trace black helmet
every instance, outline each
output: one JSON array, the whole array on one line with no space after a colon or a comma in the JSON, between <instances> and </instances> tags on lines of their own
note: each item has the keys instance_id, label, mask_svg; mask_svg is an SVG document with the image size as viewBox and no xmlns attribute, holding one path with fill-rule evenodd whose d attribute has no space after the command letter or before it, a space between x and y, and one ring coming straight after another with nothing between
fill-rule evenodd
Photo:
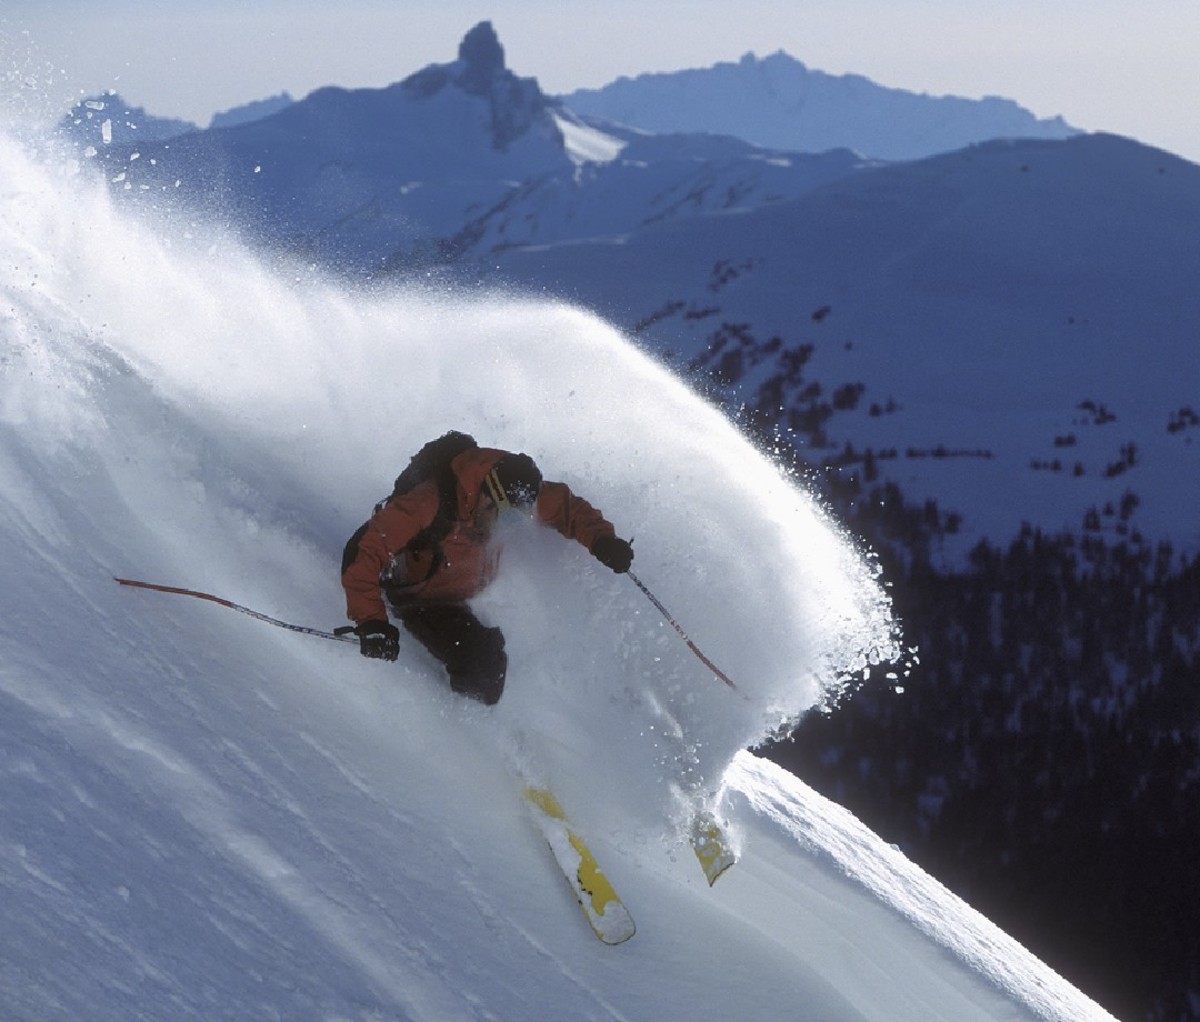
<instances>
[{"instance_id":1,"label":"black helmet","mask_svg":"<svg viewBox=\"0 0 1200 1022\"><path fill-rule=\"evenodd\" d=\"M523 453L504 455L495 465L485 479L485 489L501 510L510 507L527 507L533 504L539 494L542 482L542 475L532 458Z\"/></svg>"}]
</instances>

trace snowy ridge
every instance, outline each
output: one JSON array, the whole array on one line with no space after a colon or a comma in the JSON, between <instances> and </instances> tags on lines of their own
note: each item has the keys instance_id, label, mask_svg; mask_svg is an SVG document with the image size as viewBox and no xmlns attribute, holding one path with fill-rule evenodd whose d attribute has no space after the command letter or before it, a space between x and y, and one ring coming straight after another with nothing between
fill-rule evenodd
<instances>
[{"instance_id":1,"label":"snowy ridge","mask_svg":"<svg viewBox=\"0 0 1200 1022\"><path fill-rule=\"evenodd\" d=\"M1066 138L1078 132L1060 117L1041 119L1009 99L992 96L977 100L953 96L934 96L881 86L860 75L832 75L812 69L780 50L761 59L749 52L736 62L722 62L708 68L623 77L600 88L576 90L561 99L581 114L605 118L651 132L708 132L732 135L762 146L804 152L849 148L876 159L912 160L997 138Z\"/></svg>"},{"instance_id":2,"label":"snowy ridge","mask_svg":"<svg viewBox=\"0 0 1200 1022\"><path fill-rule=\"evenodd\" d=\"M191 238L119 217L100 187L34 161L0 136L0 256L9 268L0 302L0 524L6 583L0 602L0 887L7 917L0 933L0 1013L16 1019L287 1018L436 1020L706 1018L866 1020L1105 1018L1106 1014L823 801L740 751L818 700L845 675L898 652L881 582L808 497L755 452L722 417L598 319L561 305L412 292L359 293L273 271L218 233L195 227ZM478 609L506 629L512 660L510 690L493 712L454 699L411 645L397 665L363 661L348 646L295 635L194 600L120 589L111 577L125 574L212 591L293 621L329 626L340 618L339 549L417 442L453 425L531 452L636 537L638 571L746 692L741 700L705 672L634 588L544 530L512 528L505 571ZM519 809L509 755L544 771L638 916L638 938L616 951L595 944ZM743 863L710 892L673 826L694 794L718 796L743 846ZM911 924L921 902L950 923L939 937Z\"/></svg>"}]
</instances>

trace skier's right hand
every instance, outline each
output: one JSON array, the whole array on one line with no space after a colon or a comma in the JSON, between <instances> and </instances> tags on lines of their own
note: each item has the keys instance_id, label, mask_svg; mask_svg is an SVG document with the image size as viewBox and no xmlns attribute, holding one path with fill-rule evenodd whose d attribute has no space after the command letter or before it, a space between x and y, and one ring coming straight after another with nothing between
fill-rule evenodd
<instances>
[{"instance_id":1,"label":"skier's right hand","mask_svg":"<svg viewBox=\"0 0 1200 1022\"><path fill-rule=\"evenodd\" d=\"M631 543L614 535L603 536L596 540L591 549L591 553L596 559L616 573L621 574L629 571L633 558L633 551Z\"/></svg>"},{"instance_id":2,"label":"skier's right hand","mask_svg":"<svg viewBox=\"0 0 1200 1022\"><path fill-rule=\"evenodd\" d=\"M390 622L379 620L370 620L361 623L353 630L360 639L360 652L365 657L393 661L397 660L399 649L399 630Z\"/></svg>"}]
</instances>

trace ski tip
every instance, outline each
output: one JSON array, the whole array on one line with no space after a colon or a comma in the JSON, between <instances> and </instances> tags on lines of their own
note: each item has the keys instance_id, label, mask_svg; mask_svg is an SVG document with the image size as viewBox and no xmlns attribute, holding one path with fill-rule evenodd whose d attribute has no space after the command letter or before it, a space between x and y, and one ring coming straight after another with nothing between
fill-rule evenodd
<instances>
[{"instance_id":1,"label":"ski tip","mask_svg":"<svg viewBox=\"0 0 1200 1022\"><path fill-rule=\"evenodd\" d=\"M728 872L737 862L737 858L733 856L727 858L718 860L712 864L704 867L704 871L709 887L715 886L716 882Z\"/></svg>"},{"instance_id":2,"label":"ski tip","mask_svg":"<svg viewBox=\"0 0 1200 1022\"><path fill-rule=\"evenodd\" d=\"M710 813L700 813L693 822L691 842L694 853L710 887L739 860L732 849L729 839L723 827Z\"/></svg>"},{"instance_id":3,"label":"ski tip","mask_svg":"<svg viewBox=\"0 0 1200 1022\"><path fill-rule=\"evenodd\" d=\"M607 930L595 929L596 934L601 942L609 946L617 946L630 940L636 933L636 928L630 917L627 925Z\"/></svg>"}]
</instances>

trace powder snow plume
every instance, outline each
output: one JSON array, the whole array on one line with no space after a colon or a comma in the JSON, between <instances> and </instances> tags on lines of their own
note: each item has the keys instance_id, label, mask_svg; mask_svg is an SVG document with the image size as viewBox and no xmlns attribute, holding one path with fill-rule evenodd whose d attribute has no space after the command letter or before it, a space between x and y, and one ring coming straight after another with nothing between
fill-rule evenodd
<instances>
[{"instance_id":1,"label":"powder snow plume","mask_svg":"<svg viewBox=\"0 0 1200 1022\"><path fill-rule=\"evenodd\" d=\"M571 777L602 755L612 792L640 791L646 820L662 819L663 802L715 794L731 758L823 700L848 677L898 654L895 627L877 573L805 492L784 476L719 413L601 320L572 307L499 294L379 287L358 291L255 255L213 226L131 217L114 210L102 186L64 160L34 159L12 138L0 140L0 254L6 269L0 314L5 360L0 376L0 428L4 433L5 511L41 557L52 557L82 590L124 575L213 592L275 615L327 628L344 622L338 570L341 546L420 444L450 428L468 431L486 445L521 450L603 510L636 549L635 570L704 652L737 682L735 693L713 676L630 580L613 576L576 545L526 523L509 526L502 576L477 603L478 613L507 633L511 669L505 699L492 712L460 707L444 690L436 666L412 643L396 665L365 664L346 646L347 686L367 673L473 718L536 768ZM165 630L218 611L143 599L127 606ZM15 611L34 630L39 607ZM264 634L263 643L310 641Z\"/></svg>"}]
</instances>

